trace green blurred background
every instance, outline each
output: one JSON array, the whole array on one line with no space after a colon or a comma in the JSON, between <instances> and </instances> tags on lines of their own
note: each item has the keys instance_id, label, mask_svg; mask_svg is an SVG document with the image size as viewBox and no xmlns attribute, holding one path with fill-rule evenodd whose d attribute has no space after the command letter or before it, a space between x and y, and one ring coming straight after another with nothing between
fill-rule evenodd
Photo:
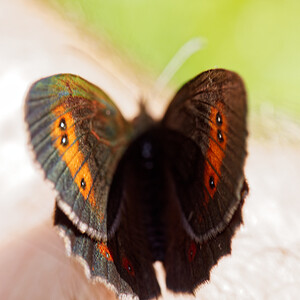
<instances>
[{"instance_id":1,"label":"green blurred background","mask_svg":"<svg viewBox=\"0 0 300 300\"><path fill-rule=\"evenodd\" d=\"M133 58L139 64L150 70L154 78L158 76L179 48L190 39L197 36L204 37L207 41L206 47L189 58L172 79L171 84L178 87L195 75L209 68L218 67L226 68L237 71L245 80L249 93L250 107L251 111L260 111L265 108L274 111L278 111L292 119L298 121L300 114L300 86L299 77L300 55L300 1L294 0L248 0L244 1L238 0L227 1L223 0L202 1L196 0L185 1L173 0L151 0L42 0L62 13L66 17L96 34L108 36L116 47Z\"/></svg>"}]
</instances>

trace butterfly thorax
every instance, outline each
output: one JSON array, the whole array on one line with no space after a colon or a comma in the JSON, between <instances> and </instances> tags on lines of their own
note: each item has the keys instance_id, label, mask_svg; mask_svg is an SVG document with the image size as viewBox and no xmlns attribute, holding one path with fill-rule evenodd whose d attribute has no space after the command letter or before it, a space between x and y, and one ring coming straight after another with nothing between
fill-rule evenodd
<instances>
[{"instance_id":1,"label":"butterfly thorax","mask_svg":"<svg viewBox=\"0 0 300 300\"><path fill-rule=\"evenodd\" d=\"M146 107L143 101L141 101L140 104L140 110L138 116L133 119L132 123L136 137L140 136L140 135L154 126L155 122L152 117L151 117L147 111Z\"/></svg>"}]
</instances>

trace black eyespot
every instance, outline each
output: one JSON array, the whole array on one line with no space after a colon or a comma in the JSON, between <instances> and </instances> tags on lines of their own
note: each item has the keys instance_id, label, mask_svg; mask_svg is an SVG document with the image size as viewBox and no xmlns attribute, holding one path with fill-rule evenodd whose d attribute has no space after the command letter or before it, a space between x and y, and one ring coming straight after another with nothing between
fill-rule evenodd
<instances>
[{"instance_id":1,"label":"black eyespot","mask_svg":"<svg viewBox=\"0 0 300 300\"><path fill-rule=\"evenodd\" d=\"M61 139L61 143L63 146L67 146L69 142L68 140L68 136L66 134L64 135L63 135Z\"/></svg>"},{"instance_id":2,"label":"black eyespot","mask_svg":"<svg viewBox=\"0 0 300 300\"><path fill-rule=\"evenodd\" d=\"M219 112L218 112L216 116L216 121L218 125L222 125L222 121L223 123L222 118Z\"/></svg>"},{"instance_id":3,"label":"black eyespot","mask_svg":"<svg viewBox=\"0 0 300 300\"><path fill-rule=\"evenodd\" d=\"M224 141L222 133L219 129L217 133L218 139L221 143L222 142Z\"/></svg>"},{"instance_id":4,"label":"black eyespot","mask_svg":"<svg viewBox=\"0 0 300 300\"><path fill-rule=\"evenodd\" d=\"M123 268L127 270L128 274L132 275L130 276L135 276L135 273L133 268L129 260L125 257L123 257L122 262Z\"/></svg>"},{"instance_id":5,"label":"black eyespot","mask_svg":"<svg viewBox=\"0 0 300 300\"><path fill-rule=\"evenodd\" d=\"M209 179L209 182L210 188L213 188L211 189L215 188L215 185L213 176L212 175Z\"/></svg>"},{"instance_id":6,"label":"black eyespot","mask_svg":"<svg viewBox=\"0 0 300 300\"><path fill-rule=\"evenodd\" d=\"M61 130L66 130L67 126L66 127L66 122L64 118L63 118L60 120L59 127Z\"/></svg>"},{"instance_id":7,"label":"black eyespot","mask_svg":"<svg viewBox=\"0 0 300 300\"><path fill-rule=\"evenodd\" d=\"M83 177L81 180L81 186L84 191L86 187L86 183Z\"/></svg>"}]
</instances>

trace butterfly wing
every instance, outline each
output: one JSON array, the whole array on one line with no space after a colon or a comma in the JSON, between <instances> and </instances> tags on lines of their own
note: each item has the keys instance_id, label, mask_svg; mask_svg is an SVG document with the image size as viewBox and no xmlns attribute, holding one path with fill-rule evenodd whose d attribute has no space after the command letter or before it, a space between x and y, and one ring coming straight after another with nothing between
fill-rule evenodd
<instances>
[{"instance_id":1,"label":"butterfly wing","mask_svg":"<svg viewBox=\"0 0 300 300\"><path fill-rule=\"evenodd\" d=\"M197 161L189 160L190 155L188 148L185 153L186 157L178 158L173 165L173 177L176 187L176 192L183 215L184 227L192 239L198 242L204 242L222 232L231 220L241 201L240 196L245 178L243 169L246 155L246 138L247 134L246 123L247 106L245 89L241 79L236 73L221 69L215 69L202 73L182 87L171 102L162 121L162 125L179 133L193 141L197 147L199 154ZM185 160L195 169L194 173L187 177L188 166L184 166Z\"/></svg>"},{"instance_id":2,"label":"butterfly wing","mask_svg":"<svg viewBox=\"0 0 300 300\"><path fill-rule=\"evenodd\" d=\"M169 289L175 292L188 293L195 293L199 286L210 279L210 271L218 262L221 257L231 253L231 242L236 230L242 222L242 207L248 191L248 187L245 181L241 195L241 201L237 209L225 229L214 237L202 243L198 243L186 233L183 225L178 219L174 219L174 214L168 230L168 245L165 256L164 265L166 272L166 284ZM176 233L174 230L174 226L176 226Z\"/></svg>"},{"instance_id":3,"label":"butterfly wing","mask_svg":"<svg viewBox=\"0 0 300 300\"><path fill-rule=\"evenodd\" d=\"M83 264L87 277L94 281L103 283L118 295L129 296L133 296L135 295L132 289L128 284L128 283L121 278L116 267L114 259L109 248L108 247L107 242L102 241L98 241L89 237L87 234L80 232L61 210L56 203L56 207L54 217L54 224L58 229L60 234L64 239L68 255L76 258Z\"/></svg>"},{"instance_id":4,"label":"butterfly wing","mask_svg":"<svg viewBox=\"0 0 300 300\"><path fill-rule=\"evenodd\" d=\"M167 244L165 256L163 263L166 270L166 279L167 287L176 292L183 292L194 293L197 287L210 278L210 270L218 261L221 257L231 252L231 240L236 229L242 223L241 209L248 190L243 170L246 153L246 138L247 134L246 123L246 95L243 83L239 76L232 72L220 69L204 72L183 86L175 96L168 109L162 122L163 126L173 131L173 139L168 141L169 146L165 147L166 157L169 167L169 176L172 183L170 190L170 197L174 200L168 204L173 206L172 213L167 214Z\"/></svg>"},{"instance_id":5,"label":"butterfly wing","mask_svg":"<svg viewBox=\"0 0 300 300\"><path fill-rule=\"evenodd\" d=\"M110 185L118 162L130 138L131 128L114 104L104 92L92 84L77 76L68 74L61 74L39 80L30 89L26 100L25 117L29 129L30 139L37 160L42 167L47 178L53 182L58 193L57 202L59 207L63 211L82 233L87 233L93 238L106 240L116 227L117 217L119 210L119 203L115 203L111 212L115 217L112 223L107 224L107 202Z\"/></svg>"}]
</instances>

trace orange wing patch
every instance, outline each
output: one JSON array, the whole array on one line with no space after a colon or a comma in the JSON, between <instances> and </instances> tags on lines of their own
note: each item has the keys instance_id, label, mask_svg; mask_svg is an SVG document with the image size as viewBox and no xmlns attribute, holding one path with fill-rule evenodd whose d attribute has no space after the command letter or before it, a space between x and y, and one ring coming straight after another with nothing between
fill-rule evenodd
<instances>
[{"instance_id":1,"label":"orange wing patch","mask_svg":"<svg viewBox=\"0 0 300 300\"><path fill-rule=\"evenodd\" d=\"M102 255L105 258L109 261L113 261L113 259L107 246L107 245L102 242L98 242L97 246L99 250L99 251Z\"/></svg>"},{"instance_id":2,"label":"orange wing patch","mask_svg":"<svg viewBox=\"0 0 300 300\"><path fill-rule=\"evenodd\" d=\"M56 120L53 124L51 134L54 145L58 150L61 157L65 162L69 169L73 178L85 200L88 198L90 203L94 208L96 205L94 190L92 187L93 180L87 162L84 163L84 156L79 149L78 141L76 141L76 137L74 121L71 112L66 112L64 105L60 105L53 110L54 115L58 118Z\"/></svg>"},{"instance_id":3,"label":"orange wing patch","mask_svg":"<svg viewBox=\"0 0 300 300\"><path fill-rule=\"evenodd\" d=\"M227 140L227 120L223 113L223 106L224 105L220 104L215 107L212 107L210 115L211 126L209 136L211 137L209 140L209 146L206 154L206 158L204 174L204 180L206 188L205 199L205 203L208 204L209 200L214 196L219 180L219 176L221 176L221 170L222 162L224 158L225 154L224 152L226 148Z\"/></svg>"}]
</instances>

